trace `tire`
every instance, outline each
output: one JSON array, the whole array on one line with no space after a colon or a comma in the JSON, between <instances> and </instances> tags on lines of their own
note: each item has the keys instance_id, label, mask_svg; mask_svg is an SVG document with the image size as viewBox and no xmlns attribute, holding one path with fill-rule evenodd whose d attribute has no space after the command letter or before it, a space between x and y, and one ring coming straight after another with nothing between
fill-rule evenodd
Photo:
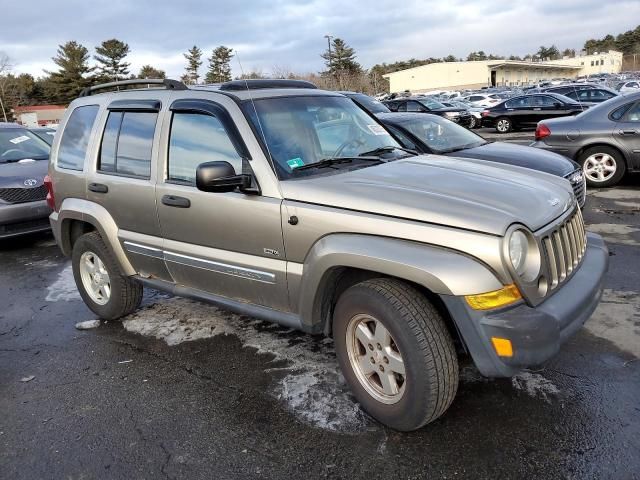
<instances>
[{"instance_id":1,"label":"tire","mask_svg":"<svg viewBox=\"0 0 640 480\"><path fill-rule=\"evenodd\" d=\"M457 390L459 373L456 353L453 342L442 318L430 302L415 288L396 279L376 278L359 283L346 290L338 299L333 318L333 331L337 358L345 378L363 409L383 424L400 431L409 431L417 429L435 420L445 412L452 402ZM388 396L384 386L396 383L396 392ZM356 338L356 333L367 342L373 342L366 346ZM381 349L378 342L381 338L389 338ZM393 379L383 383L383 375ZM404 376L396 373L404 369ZM369 378L366 374L367 369L371 370ZM385 329L390 336L383 336Z\"/></svg>"},{"instance_id":2,"label":"tire","mask_svg":"<svg viewBox=\"0 0 640 480\"><path fill-rule=\"evenodd\" d=\"M513 124L511 120L507 117L499 117L496 121L495 127L497 132L503 134L510 132L513 128Z\"/></svg>"},{"instance_id":3,"label":"tire","mask_svg":"<svg viewBox=\"0 0 640 480\"><path fill-rule=\"evenodd\" d=\"M471 119L470 123L467 128L470 130L476 128L478 122L476 118L472 116Z\"/></svg>"},{"instance_id":4,"label":"tire","mask_svg":"<svg viewBox=\"0 0 640 480\"><path fill-rule=\"evenodd\" d=\"M100 318L104 320L116 320L133 312L139 307L143 294L142 284L136 280L122 275L114 257L111 251L97 232L91 232L81 236L73 246L72 257L72 265L75 282L79 292L86 305ZM103 287L95 287L100 292L92 291L91 285L96 286L104 282ZM81 262L94 265L91 267L81 266ZM96 272L99 273L100 280L96 280ZM108 295L106 289L108 285Z\"/></svg>"},{"instance_id":5,"label":"tire","mask_svg":"<svg viewBox=\"0 0 640 480\"><path fill-rule=\"evenodd\" d=\"M626 170L626 163L621 153L617 150L613 148L604 146L597 146L586 149L579 157L578 161L583 168L587 185L591 187L601 188L614 186L624 177Z\"/></svg>"}]
</instances>

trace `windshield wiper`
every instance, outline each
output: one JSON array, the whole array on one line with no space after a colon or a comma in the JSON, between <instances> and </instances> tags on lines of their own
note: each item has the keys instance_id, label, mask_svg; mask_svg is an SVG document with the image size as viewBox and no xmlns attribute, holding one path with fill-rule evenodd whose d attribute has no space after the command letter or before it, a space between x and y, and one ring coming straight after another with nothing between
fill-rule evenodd
<instances>
[{"instance_id":1,"label":"windshield wiper","mask_svg":"<svg viewBox=\"0 0 640 480\"><path fill-rule=\"evenodd\" d=\"M323 159L318 161L295 168L292 173L299 171L304 170L315 168L324 168L329 167L333 165L344 163L350 163L354 160L358 160L375 161L384 163L386 161L376 156L358 156L356 157L336 157Z\"/></svg>"},{"instance_id":2,"label":"windshield wiper","mask_svg":"<svg viewBox=\"0 0 640 480\"><path fill-rule=\"evenodd\" d=\"M382 146L367 152L363 152L360 156L364 156L379 155L396 150L400 150L409 153L413 155L418 155L419 153L414 150L402 147L396 146Z\"/></svg>"}]
</instances>

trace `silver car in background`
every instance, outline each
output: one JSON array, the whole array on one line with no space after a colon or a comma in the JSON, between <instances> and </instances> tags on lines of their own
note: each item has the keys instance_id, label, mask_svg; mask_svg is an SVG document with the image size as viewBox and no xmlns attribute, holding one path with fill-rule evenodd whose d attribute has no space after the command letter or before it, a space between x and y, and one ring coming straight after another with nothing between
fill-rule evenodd
<instances>
[{"instance_id":1,"label":"silver car in background","mask_svg":"<svg viewBox=\"0 0 640 480\"><path fill-rule=\"evenodd\" d=\"M562 154L574 160L582 165L587 184L592 187L609 187L617 184L624 176L626 172L640 172L640 92L632 94L622 95L603 102L575 116L544 120L538 123L535 135L536 140L532 146Z\"/></svg>"}]
</instances>

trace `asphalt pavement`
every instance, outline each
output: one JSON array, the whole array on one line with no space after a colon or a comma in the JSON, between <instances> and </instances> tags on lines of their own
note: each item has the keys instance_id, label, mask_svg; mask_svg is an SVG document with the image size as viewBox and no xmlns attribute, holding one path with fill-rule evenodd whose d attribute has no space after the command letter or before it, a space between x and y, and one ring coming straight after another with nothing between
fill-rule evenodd
<instances>
[{"instance_id":1,"label":"asphalt pavement","mask_svg":"<svg viewBox=\"0 0 640 480\"><path fill-rule=\"evenodd\" d=\"M620 188L589 192L584 214L589 228L604 235L612 254L603 302L589 322L544 369L525 372L512 379L487 380L470 365L464 365L458 394L449 411L436 422L414 433L397 433L378 424L359 409L338 371L331 342L216 309L211 306L147 291L142 310L121 322L102 323L98 328L80 331L73 326L78 322L96 319L76 293L68 259L63 258L49 235L30 237L0 243L0 479L317 478L576 478L640 479L640 179L633 178Z\"/></svg>"}]
</instances>

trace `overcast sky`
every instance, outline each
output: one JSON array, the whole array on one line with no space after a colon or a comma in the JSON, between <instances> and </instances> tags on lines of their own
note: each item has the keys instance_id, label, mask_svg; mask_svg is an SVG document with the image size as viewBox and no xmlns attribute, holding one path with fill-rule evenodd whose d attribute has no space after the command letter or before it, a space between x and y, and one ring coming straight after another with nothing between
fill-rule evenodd
<instances>
[{"instance_id":1,"label":"overcast sky","mask_svg":"<svg viewBox=\"0 0 640 480\"><path fill-rule=\"evenodd\" d=\"M537 50L540 45L580 49L586 39L624 32L640 24L640 0L469 0L405 1L323 0L289 1L285 0L209 0L111 0L100 2L82 0L32 1L22 7L20 3L1 0L2 24L0 31L0 49L11 57L16 72L27 72L39 77L43 69L56 70L51 60L58 45L69 40L77 40L91 50L103 40L115 37L128 43L132 51L128 59L135 74L144 63L165 70L170 77L178 78L183 73L185 61L182 53L196 43L208 57L213 48L221 44L234 48L246 72L256 69L268 74L275 65L301 73L321 71L324 63L319 55L326 49L326 34L341 37L356 50L359 62L366 68L378 63L412 58L440 57L451 54L464 58L471 50L504 55L523 55ZM241 72L235 58L232 64L234 76Z\"/></svg>"}]
</instances>

